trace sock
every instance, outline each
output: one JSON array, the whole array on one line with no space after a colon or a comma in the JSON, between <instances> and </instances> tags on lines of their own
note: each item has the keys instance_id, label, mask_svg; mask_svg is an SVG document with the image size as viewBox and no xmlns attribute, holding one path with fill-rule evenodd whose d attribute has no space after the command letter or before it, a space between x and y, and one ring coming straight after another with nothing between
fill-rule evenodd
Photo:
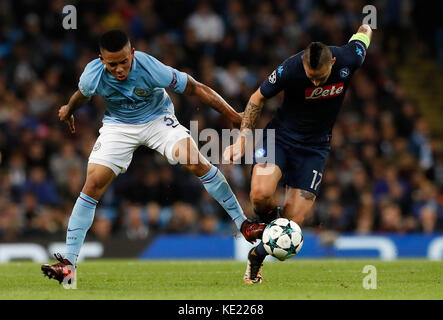
<instances>
[{"instance_id":1,"label":"sock","mask_svg":"<svg viewBox=\"0 0 443 320\"><path fill-rule=\"evenodd\" d=\"M74 206L68 225L66 240L66 251L64 258L70 261L72 265L75 265L77 259L85 238L87 232L91 226L94 219L95 211L98 201L81 192Z\"/></svg>"},{"instance_id":2,"label":"sock","mask_svg":"<svg viewBox=\"0 0 443 320\"><path fill-rule=\"evenodd\" d=\"M261 257L265 258L268 254L265 248L264 247L263 242L259 242L261 243L256 247L255 248L255 252L257 256Z\"/></svg>"},{"instance_id":3,"label":"sock","mask_svg":"<svg viewBox=\"0 0 443 320\"><path fill-rule=\"evenodd\" d=\"M226 179L223 174L219 171L217 167L211 165L211 168L206 174L199 178L203 184L208 193L215 199L219 202L219 203L231 217L234 222L239 230L240 230L242 223L247 219L243 212L241 207L231 189Z\"/></svg>"}]
</instances>

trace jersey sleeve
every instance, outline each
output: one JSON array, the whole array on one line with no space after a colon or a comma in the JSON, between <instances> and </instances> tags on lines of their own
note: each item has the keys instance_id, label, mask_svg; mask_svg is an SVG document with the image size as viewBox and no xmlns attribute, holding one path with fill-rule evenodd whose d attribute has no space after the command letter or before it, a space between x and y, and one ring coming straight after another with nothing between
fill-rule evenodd
<instances>
[{"instance_id":1,"label":"jersey sleeve","mask_svg":"<svg viewBox=\"0 0 443 320\"><path fill-rule=\"evenodd\" d=\"M369 37L361 33L357 33L352 36L347 45L342 47L345 59L350 66L357 68L361 66L365 60L367 49L369 45Z\"/></svg>"},{"instance_id":2,"label":"jersey sleeve","mask_svg":"<svg viewBox=\"0 0 443 320\"><path fill-rule=\"evenodd\" d=\"M96 59L87 64L79 80L78 87L81 93L86 97L90 97L96 94L96 92L104 66L99 59Z\"/></svg>"},{"instance_id":3,"label":"jersey sleeve","mask_svg":"<svg viewBox=\"0 0 443 320\"><path fill-rule=\"evenodd\" d=\"M185 72L181 72L169 66L165 65L155 58L147 54L143 54L144 59L142 59L144 66L151 75L152 85L153 87L168 88L178 93L183 93L186 87L187 83L187 75Z\"/></svg>"},{"instance_id":4,"label":"jersey sleeve","mask_svg":"<svg viewBox=\"0 0 443 320\"><path fill-rule=\"evenodd\" d=\"M266 98L270 98L276 95L285 88L289 77L289 64L287 59L267 77L262 83L260 87L260 91L262 95Z\"/></svg>"}]
</instances>

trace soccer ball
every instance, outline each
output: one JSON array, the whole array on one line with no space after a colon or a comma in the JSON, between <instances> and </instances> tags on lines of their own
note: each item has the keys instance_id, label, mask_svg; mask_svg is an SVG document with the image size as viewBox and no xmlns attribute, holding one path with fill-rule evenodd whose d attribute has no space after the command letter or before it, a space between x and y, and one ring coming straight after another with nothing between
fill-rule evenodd
<instances>
[{"instance_id":1,"label":"soccer ball","mask_svg":"<svg viewBox=\"0 0 443 320\"><path fill-rule=\"evenodd\" d=\"M267 253L282 261L287 259L297 254L303 246L303 234L298 224L285 218L278 218L267 225L263 233L262 239L264 247Z\"/></svg>"}]
</instances>

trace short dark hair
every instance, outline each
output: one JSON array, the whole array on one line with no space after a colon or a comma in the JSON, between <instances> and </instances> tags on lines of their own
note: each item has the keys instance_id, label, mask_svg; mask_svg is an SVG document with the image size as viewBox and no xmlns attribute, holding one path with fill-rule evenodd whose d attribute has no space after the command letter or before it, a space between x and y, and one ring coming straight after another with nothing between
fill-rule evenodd
<instances>
[{"instance_id":1,"label":"short dark hair","mask_svg":"<svg viewBox=\"0 0 443 320\"><path fill-rule=\"evenodd\" d=\"M329 47L324 44L320 42L311 42L305 50L303 56L303 61L308 64L309 67L315 70L319 69L325 64L331 61L332 57L332 53L329 48Z\"/></svg>"},{"instance_id":2,"label":"short dark hair","mask_svg":"<svg viewBox=\"0 0 443 320\"><path fill-rule=\"evenodd\" d=\"M117 52L121 50L128 44L129 40L129 39L126 33L121 30L117 29L113 29L108 31L101 35L100 39L99 40L99 44L100 50L106 50L110 52Z\"/></svg>"}]
</instances>

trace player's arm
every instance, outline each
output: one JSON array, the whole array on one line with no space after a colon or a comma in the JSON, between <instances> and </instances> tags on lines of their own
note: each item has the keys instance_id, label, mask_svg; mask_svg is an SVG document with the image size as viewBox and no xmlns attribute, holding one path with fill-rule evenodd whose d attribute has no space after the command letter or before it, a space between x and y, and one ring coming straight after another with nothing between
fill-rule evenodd
<instances>
[{"instance_id":1,"label":"player's arm","mask_svg":"<svg viewBox=\"0 0 443 320\"><path fill-rule=\"evenodd\" d=\"M62 106L59 110L59 119L67 123L72 133L76 132L75 131L74 121L74 117L73 115L75 111L85 104L90 100L90 97L87 97L82 94L80 90L77 90L71 97L67 105Z\"/></svg>"},{"instance_id":2,"label":"player's arm","mask_svg":"<svg viewBox=\"0 0 443 320\"><path fill-rule=\"evenodd\" d=\"M370 26L366 24L359 27L356 33L352 35L347 44L340 48L342 57L342 61L350 67L354 71L362 65L365 59L367 51L369 47L372 37L372 30Z\"/></svg>"},{"instance_id":3,"label":"player's arm","mask_svg":"<svg viewBox=\"0 0 443 320\"><path fill-rule=\"evenodd\" d=\"M224 159L227 161L235 161L241 158L244 154L246 147L247 143L253 143L249 140L252 138L252 130L256 128L257 121L261 113L266 100L266 99L262 94L259 87L257 91L252 94L244 111L240 129L240 133L235 143L227 148L224 152Z\"/></svg>"},{"instance_id":4,"label":"player's arm","mask_svg":"<svg viewBox=\"0 0 443 320\"><path fill-rule=\"evenodd\" d=\"M235 161L239 159L244 155L246 147L249 143L252 143L252 130L254 130L258 119L261 113L266 100L271 98L279 93L287 86L288 82L291 78L292 67L296 55L286 60L272 72L268 78L264 80L258 90L252 94L249 100L243 116L240 133L235 143L227 148L226 149L223 156L225 161Z\"/></svg>"},{"instance_id":5,"label":"player's arm","mask_svg":"<svg viewBox=\"0 0 443 320\"><path fill-rule=\"evenodd\" d=\"M237 113L219 94L209 87L195 80L192 76L188 75L187 83L185 89L183 93L187 95L196 96L203 102L222 114L233 122L233 124L238 126L242 121L241 114Z\"/></svg>"},{"instance_id":6,"label":"player's arm","mask_svg":"<svg viewBox=\"0 0 443 320\"><path fill-rule=\"evenodd\" d=\"M257 121L260 115L266 100L266 99L261 93L259 88L251 96L246 107L245 111L244 111L240 129L241 133L245 134L250 130L255 129Z\"/></svg>"}]
</instances>

